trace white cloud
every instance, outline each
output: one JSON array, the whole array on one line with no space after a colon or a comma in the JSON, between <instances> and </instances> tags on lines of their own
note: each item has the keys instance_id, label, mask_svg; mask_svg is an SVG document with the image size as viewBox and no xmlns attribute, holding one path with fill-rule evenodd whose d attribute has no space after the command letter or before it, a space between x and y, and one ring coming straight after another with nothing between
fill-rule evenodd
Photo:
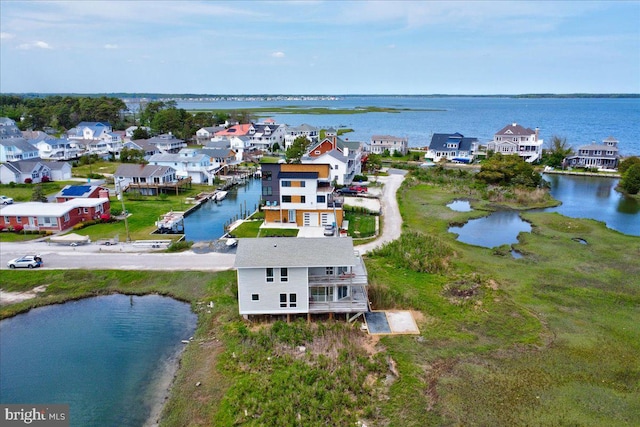
<instances>
[{"instance_id":1,"label":"white cloud","mask_svg":"<svg viewBox=\"0 0 640 427\"><path fill-rule=\"evenodd\" d=\"M119 46L116 44L105 44L104 47L106 49L118 49Z\"/></svg>"},{"instance_id":2,"label":"white cloud","mask_svg":"<svg viewBox=\"0 0 640 427\"><path fill-rule=\"evenodd\" d=\"M15 37L15 35L10 33L4 32L0 32L0 39L5 40L11 39Z\"/></svg>"},{"instance_id":3,"label":"white cloud","mask_svg":"<svg viewBox=\"0 0 640 427\"><path fill-rule=\"evenodd\" d=\"M274 58L283 58L285 57L285 53L281 51L277 51L275 52L274 52L270 55Z\"/></svg>"},{"instance_id":4,"label":"white cloud","mask_svg":"<svg viewBox=\"0 0 640 427\"><path fill-rule=\"evenodd\" d=\"M51 44L50 46L47 42L41 41L35 41L33 42L20 44L17 48L23 50L38 49L52 49Z\"/></svg>"}]
</instances>

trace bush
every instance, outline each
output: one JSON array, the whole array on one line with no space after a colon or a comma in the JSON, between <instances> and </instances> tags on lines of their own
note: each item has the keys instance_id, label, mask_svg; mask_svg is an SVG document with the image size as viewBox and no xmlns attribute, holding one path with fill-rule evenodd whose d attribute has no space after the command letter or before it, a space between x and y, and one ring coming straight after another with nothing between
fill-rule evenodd
<instances>
[{"instance_id":1,"label":"bush","mask_svg":"<svg viewBox=\"0 0 640 427\"><path fill-rule=\"evenodd\" d=\"M368 177L365 175L355 175L353 179L353 182L364 182L368 181Z\"/></svg>"},{"instance_id":2,"label":"bush","mask_svg":"<svg viewBox=\"0 0 640 427\"><path fill-rule=\"evenodd\" d=\"M100 216L101 220L105 222L109 222L111 219L111 215L105 213Z\"/></svg>"},{"instance_id":3,"label":"bush","mask_svg":"<svg viewBox=\"0 0 640 427\"><path fill-rule=\"evenodd\" d=\"M174 242L168 247L166 251L169 252L179 252L184 251L190 249L194 242L190 241L182 240L183 241Z\"/></svg>"},{"instance_id":4,"label":"bush","mask_svg":"<svg viewBox=\"0 0 640 427\"><path fill-rule=\"evenodd\" d=\"M17 233L21 232L24 228L23 225L18 224L14 226L13 227L13 231Z\"/></svg>"},{"instance_id":5,"label":"bush","mask_svg":"<svg viewBox=\"0 0 640 427\"><path fill-rule=\"evenodd\" d=\"M32 178L26 178L24 181L25 184L31 184L33 182Z\"/></svg>"},{"instance_id":6,"label":"bush","mask_svg":"<svg viewBox=\"0 0 640 427\"><path fill-rule=\"evenodd\" d=\"M51 181L50 177L46 176L43 176L41 180L42 183L46 183Z\"/></svg>"}]
</instances>

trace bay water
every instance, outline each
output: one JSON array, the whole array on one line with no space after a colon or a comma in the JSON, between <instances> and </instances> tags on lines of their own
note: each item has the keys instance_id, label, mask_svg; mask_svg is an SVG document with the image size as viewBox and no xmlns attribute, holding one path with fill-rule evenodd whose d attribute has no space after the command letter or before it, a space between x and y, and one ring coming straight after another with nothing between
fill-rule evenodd
<instances>
[{"instance_id":1,"label":"bay water","mask_svg":"<svg viewBox=\"0 0 640 427\"><path fill-rule=\"evenodd\" d=\"M184 346L181 341L190 337L194 332L197 320L189 305L170 298L155 295L143 296L110 295L80 300L35 309L0 322L0 403L44 404L69 404L71 426L83 427L100 426L141 426L151 422L158 416L168 387L177 368L178 358Z\"/></svg>"}]
</instances>

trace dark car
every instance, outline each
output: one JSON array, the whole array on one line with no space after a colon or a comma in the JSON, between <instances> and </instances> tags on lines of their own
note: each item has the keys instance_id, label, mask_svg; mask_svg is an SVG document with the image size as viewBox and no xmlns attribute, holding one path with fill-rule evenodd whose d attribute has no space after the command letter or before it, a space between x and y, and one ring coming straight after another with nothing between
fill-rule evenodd
<instances>
[{"instance_id":1,"label":"dark car","mask_svg":"<svg viewBox=\"0 0 640 427\"><path fill-rule=\"evenodd\" d=\"M357 195L358 193L358 191L350 188L345 187L343 188L337 190L337 191L339 194L346 195Z\"/></svg>"}]
</instances>

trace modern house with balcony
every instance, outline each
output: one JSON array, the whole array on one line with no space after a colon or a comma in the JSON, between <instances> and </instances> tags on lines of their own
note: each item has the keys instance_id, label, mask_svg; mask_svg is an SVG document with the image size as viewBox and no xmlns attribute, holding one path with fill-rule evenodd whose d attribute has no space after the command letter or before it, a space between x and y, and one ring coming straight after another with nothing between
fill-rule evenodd
<instances>
[{"instance_id":1,"label":"modern house with balcony","mask_svg":"<svg viewBox=\"0 0 640 427\"><path fill-rule=\"evenodd\" d=\"M372 153L383 154L387 149L392 156L396 151L397 152L404 156L408 153L408 138L399 137L388 135L373 135L367 150Z\"/></svg>"},{"instance_id":2,"label":"modern house with balcony","mask_svg":"<svg viewBox=\"0 0 640 427\"><path fill-rule=\"evenodd\" d=\"M193 183L200 184L212 184L214 179L214 172L217 168L217 164L212 164L208 155L201 153L194 149L184 148L175 154L171 153L162 153L151 156L148 161L150 165L167 166L175 169L177 178L183 178L190 177Z\"/></svg>"},{"instance_id":3,"label":"modern house with balcony","mask_svg":"<svg viewBox=\"0 0 640 427\"><path fill-rule=\"evenodd\" d=\"M321 226L333 224L341 226L343 217L342 203L334 197L334 188L331 184L330 166L326 164L286 164L262 164L262 199L264 203L262 209L265 214L265 223L287 223L297 226Z\"/></svg>"},{"instance_id":4,"label":"modern house with balcony","mask_svg":"<svg viewBox=\"0 0 640 427\"><path fill-rule=\"evenodd\" d=\"M168 133L159 135L154 137L147 140L146 139L147 143L156 146L158 150L162 153L175 153L179 152L182 148L186 148L188 146L184 140L176 138L171 132Z\"/></svg>"},{"instance_id":5,"label":"modern house with balcony","mask_svg":"<svg viewBox=\"0 0 640 427\"><path fill-rule=\"evenodd\" d=\"M610 136L600 144L592 143L592 144L579 147L576 155L570 156L565 159L565 165L572 167L580 167L604 169L610 170L617 169L619 163L620 157L617 146L618 142L614 137Z\"/></svg>"},{"instance_id":6,"label":"modern house with balcony","mask_svg":"<svg viewBox=\"0 0 640 427\"><path fill-rule=\"evenodd\" d=\"M531 163L540 159L542 155L542 150L543 140L539 138L539 132L538 127L534 130L522 126L516 123L513 123L506 126L496 133L493 140L487 144L487 150L506 155L510 155L517 154L527 162Z\"/></svg>"},{"instance_id":7,"label":"modern house with balcony","mask_svg":"<svg viewBox=\"0 0 640 427\"><path fill-rule=\"evenodd\" d=\"M348 238L267 238L239 239L235 263L237 269L239 313L247 318L253 315L275 315L341 313L357 315L369 311L369 305L367 289L368 282L367 273L363 260L354 249L352 239Z\"/></svg>"}]
</instances>

